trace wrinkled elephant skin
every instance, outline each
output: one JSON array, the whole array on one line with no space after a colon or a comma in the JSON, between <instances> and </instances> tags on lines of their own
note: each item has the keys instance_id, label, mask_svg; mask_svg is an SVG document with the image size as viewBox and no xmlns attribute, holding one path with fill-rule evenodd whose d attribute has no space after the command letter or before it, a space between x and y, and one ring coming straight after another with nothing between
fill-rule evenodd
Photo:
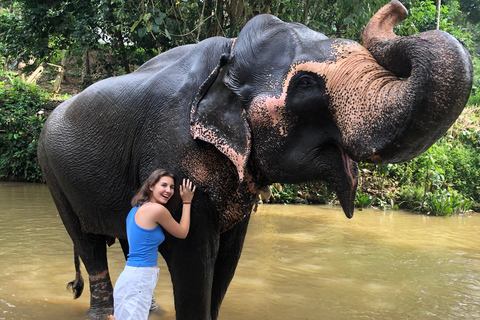
<instances>
[{"instance_id":1,"label":"wrinkled elephant skin","mask_svg":"<svg viewBox=\"0 0 480 320\"><path fill-rule=\"evenodd\" d=\"M216 319L221 303L239 260L250 215L259 191L274 182L289 183L324 181L334 189L347 216L352 218L358 175L356 160L380 163L405 161L418 155L435 142L453 123L465 106L472 84L472 68L470 56L452 36L439 30L408 37L398 37L391 32L393 25L405 17L405 8L397 1L392 1L377 13L366 28L363 46L350 40L331 39L300 24L283 22L270 15L259 15L248 22L236 39L210 38L197 44L178 47L153 58L133 73L100 81L56 108L46 122L39 141L38 156L54 200L64 224L74 244L77 276L71 287L79 295L83 286L79 268L78 255L87 269L91 290L90 317L99 319L112 312L112 290L106 257L107 245L118 238L127 253L125 221L134 192L154 169L163 168L174 172L178 177L191 179L198 188L193 202L190 233L185 241L168 236L160 250L168 265L173 283L177 319ZM181 214L181 205L172 200L170 210L177 220Z\"/></svg>"}]
</instances>

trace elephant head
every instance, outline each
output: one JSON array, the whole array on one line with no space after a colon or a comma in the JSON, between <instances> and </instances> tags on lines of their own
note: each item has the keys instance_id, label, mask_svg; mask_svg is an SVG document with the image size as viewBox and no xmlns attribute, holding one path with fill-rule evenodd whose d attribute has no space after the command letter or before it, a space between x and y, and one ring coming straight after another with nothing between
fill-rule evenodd
<instances>
[{"instance_id":1,"label":"elephant head","mask_svg":"<svg viewBox=\"0 0 480 320\"><path fill-rule=\"evenodd\" d=\"M347 217L352 217L357 183L358 170L355 162L392 163L407 161L422 153L441 137L457 118L465 106L471 89L473 74L470 56L454 37L442 31L431 31L407 37L398 37L392 31L393 25L406 18L406 9L397 1L392 1L384 7L371 19L364 32L365 47L353 41L342 39L331 39L300 24L284 22L270 15L260 15L248 22L232 45L230 52L222 56L220 63L201 88L191 112L191 133L193 137L212 143L234 163L241 181L248 167L255 181L261 185L277 182L295 183L322 180L331 185L337 193Z\"/></svg>"}]
</instances>

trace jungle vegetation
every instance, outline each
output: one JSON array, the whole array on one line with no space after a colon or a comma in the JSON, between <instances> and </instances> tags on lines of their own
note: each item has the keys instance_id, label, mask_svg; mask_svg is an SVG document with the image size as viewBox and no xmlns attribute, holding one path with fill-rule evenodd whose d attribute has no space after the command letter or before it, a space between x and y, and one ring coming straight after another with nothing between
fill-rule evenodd
<instances>
[{"instance_id":1,"label":"jungle vegetation","mask_svg":"<svg viewBox=\"0 0 480 320\"><path fill-rule=\"evenodd\" d=\"M285 21L300 22L330 37L348 38L361 42L362 31L372 15L389 0L364 0L360 1L344 0L251 0L247 1L231 0L144 0L140 1L118 0L43 0L0 0L0 140L0 180L44 181L36 157L37 139L48 113L58 104L92 83L104 78L131 72L147 60L178 45L195 43L212 36L235 37L249 18L262 13L271 13ZM357 207L362 208L374 206L383 209L403 208L434 215L448 215L467 212L471 208L480 211L480 46L480 0L452 0L436 1L402 0L410 16L394 29L398 35L409 35L437 28L451 33L466 47L472 56L474 65L474 84L467 107L458 121L435 145L414 160L400 164L378 165L360 164L360 180L357 196ZM292 203L336 203L336 196L321 182L299 185L273 185L271 202Z\"/></svg>"}]
</instances>

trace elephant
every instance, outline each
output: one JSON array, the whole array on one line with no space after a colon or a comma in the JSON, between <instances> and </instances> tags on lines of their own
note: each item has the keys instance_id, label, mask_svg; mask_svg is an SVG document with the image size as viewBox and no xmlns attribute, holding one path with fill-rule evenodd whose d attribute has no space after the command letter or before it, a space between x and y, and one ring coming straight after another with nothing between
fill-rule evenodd
<instances>
[{"instance_id":1,"label":"elephant","mask_svg":"<svg viewBox=\"0 0 480 320\"><path fill-rule=\"evenodd\" d=\"M125 218L130 209L130 199L149 174L159 167L171 171L178 177L189 179L198 187L193 201L190 233L184 241L168 235L159 249L167 264L172 280L176 319L217 319L220 307L239 261L249 221L260 191L273 183L325 182L334 190L347 217L352 218L358 179L358 162L399 163L416 157L438 140L455 121L465 107L472 86L473 70L470 55L454 37L443 31L430 31L401 38L393 33L393 26L406 18L406 10L400 2L392 1L379 10L364 29L363 45L348 39L330 38L299 23L288 23L268 14L257 15L246 23L237 38L215 37L169 50L149 60L132 73L99 81L58 106L47 119L39 139L38 158L54 202L73 244L77 276L71 284L78 297L83 287L79 266L81 258L88 274L91 294L89 316L98 319L112 313L112 288L107 261L107 246L118 240L127 254ZM176 220L181 216L181 204L170 209Z\"/></svg>"}]
</instances>

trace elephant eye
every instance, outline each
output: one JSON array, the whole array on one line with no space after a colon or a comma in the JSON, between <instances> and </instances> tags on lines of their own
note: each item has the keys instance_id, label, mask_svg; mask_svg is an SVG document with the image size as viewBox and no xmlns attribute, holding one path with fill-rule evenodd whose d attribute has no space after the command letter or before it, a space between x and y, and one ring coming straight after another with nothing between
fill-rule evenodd
<instances>
[{"instance_id":1,"label":"elephant eye","mask_svg":"<svg viewBox=\"0 0 480 320\"><path fill-rule=\"evenodd\" d=\"M299 114L307 114L312 115L327 112L328 97L325 93L326 88L324 79L320 77L316 74L311 72L303 72L305 73L300 73L294 76L287 91L287 102L286 100L287 107L291 112ZM307 121L312 120L312 117L308 117L302 120Z\"/></svg>"},{"instance_id":2,"label":"elephant eye","mask_svg":"<svg viewBox=\"0 0 480 320\"><path fill-rule=\"evenodd\" d=\"M298 85L304 87L312 86L317 85L317 83L313 77L307 74L304 74L298 78Z\"/></svg>"}]
</instances>

